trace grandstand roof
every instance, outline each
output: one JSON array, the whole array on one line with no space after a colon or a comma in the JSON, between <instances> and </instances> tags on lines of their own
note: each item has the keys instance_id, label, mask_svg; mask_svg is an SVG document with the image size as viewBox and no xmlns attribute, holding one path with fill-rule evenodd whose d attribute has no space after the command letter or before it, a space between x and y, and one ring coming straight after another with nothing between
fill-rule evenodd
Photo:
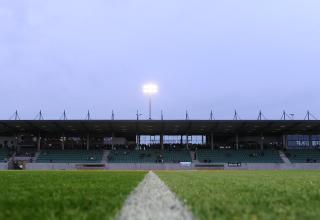
<instances>
[{"instance_id":1,"label":"grandstand roof","mask_svg":"<svg viewBox=\"0 0 320 220\"><path fill-rule=\"evenodd\" d=\"M235 133L253 135L260 135L262 131L266 135L293 134L320 134L320 120L0 120L0 135L10 135L22 133L30 133L34 134L38 133L59 134L63 133L68 134L82 134L86 133L103 134L109 134L113 133L127 135L140 134L153 135L162 133L170 135L181 134L209 134L212 132L218 134L231 134Z\"/></svg>"}]
</instances>

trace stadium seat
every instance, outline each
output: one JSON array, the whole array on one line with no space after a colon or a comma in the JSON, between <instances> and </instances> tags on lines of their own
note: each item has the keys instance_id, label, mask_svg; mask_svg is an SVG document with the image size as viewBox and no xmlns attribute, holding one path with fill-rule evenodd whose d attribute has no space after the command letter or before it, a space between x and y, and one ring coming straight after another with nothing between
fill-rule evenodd
<instances>
[{"instance_id":1,"label":"stadium seat","mask_svg":"<svg viewBox=\"0 0 320 220\"><path fill-rule=\"evenodd\" d=\"M278 152L279 151L271 150L266 150L262 151L258 150L207 150L198 150L196 153L197 158L199 162L208 163L283 163L283 162Z\"/></svg>"},{"instance_id":2,"label":"stadium seat","mask_svg":"<svg viewBox=\"0 0 320 220\"><path fill-rule=\"evenodd\" d=\"M42 150L36 161L36 163L100 163L102 159L103 155L103 151L101 150Z\"/></svg>"},{"instance_id":3,"label":"stadium seat","mask_svg":"<svg viewBox=\"0 0 320 220\"><path fill-rule=\"evenodd\" d=\"M6 162L6 161L8 158L8 151L3 149L0 149L0 162Z\"/></svg>"},{"instance_id":4,"label":"stadium seat","mask_svg":"<svg viewBox=\"0 0 320 220\"><path fill-rule=\"evenodd\" d=\"M191 156L187 150L178 150L174 151L164 150L165 151L159 150L113 150L110 154L108 159L110 163L171 163L188 162L192 162Z\"/></svg>"},{"instance_id":5,"label":"stadium seat","mask_svg":"<svg viewBox=\"0 0 320 220\"><path fill-rule=\"evenodd\" d=\"M285 153L289 160L293 163L320 163L320 150L318 149L294 149L290 150L286 150Z\"/></svg>"}]
</instances>

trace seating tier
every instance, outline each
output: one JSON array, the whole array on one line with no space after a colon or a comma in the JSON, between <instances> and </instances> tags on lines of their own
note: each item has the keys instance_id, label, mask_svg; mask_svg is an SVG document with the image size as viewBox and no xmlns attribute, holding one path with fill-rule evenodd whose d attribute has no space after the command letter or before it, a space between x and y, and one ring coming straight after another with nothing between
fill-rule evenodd
<instances>
[{"instance_id":1,"label":"seating tier","mask_svg":"<svg viewBox=\"0 0 320 220\"><path fill-rule=\"evenodd\" d=\"M285 153L289 160L293 163L320 163L320 150L318 149L296 149L292 150L286 150Z\"/></svg>"},{"instance_id":2,"label":"seating tier","mask_svg":"<svg viewBox=\"0 0 320 220\"><path fill-rule=\"evenodd\" d=\"M166 151L158 150L112 150L109 156L109 162L112 163L167 163L173 163L188 162L192 162L192 160L190 154L187 150Z\"/></svg>"},{"instance_id":3,"label":"seating tier","mask_svg":"<svg viewBox=\"0 0 320 220\"><path fill-rule=\"evenodd\" d=\"M8 154L7 150L1 149L0 150L0 162L5 162L8 158Z\"/></svg>"},{"instance_id":4,"label":"seating tier","mask_svg":"<svg viewBox=\"0 0 320 220\"><path fill-rule=\"evenodd\" d=\"M272 150L264 150L262 151L256 150L205 150L198 150L196 154L197 155L197 159L201 162L208 163L283 163L278 151Z\"/></svg>"},{"instance_id":5,"label":"seating tier","mask_svg":"<svg viewBox=\"0 0 320 220\"><path fill-rule=\"evenodd\" d=\"M103 151L101 150L42 150L36 161L38 163L100 163L102 159L103 155Z\"/></svg>"}]
</instances>

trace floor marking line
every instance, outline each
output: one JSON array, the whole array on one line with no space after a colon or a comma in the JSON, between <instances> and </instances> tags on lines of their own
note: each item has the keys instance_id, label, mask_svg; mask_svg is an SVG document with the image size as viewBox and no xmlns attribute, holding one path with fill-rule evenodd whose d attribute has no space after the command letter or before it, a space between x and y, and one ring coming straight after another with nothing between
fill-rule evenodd
<instances>
[{"instance_id":1,"label":"floor marking line","mask_svg":"<svg viewBox=\"0 0 320 220\"><path fill-rule=\"evenodd\" d=\"M169 220L193 220L195 219L192 214L175 195L157 175L151 171L145 176L144 179L127 199L119 215L118 220L162 220L164 219Z\"/></svg>"}]
</instances>

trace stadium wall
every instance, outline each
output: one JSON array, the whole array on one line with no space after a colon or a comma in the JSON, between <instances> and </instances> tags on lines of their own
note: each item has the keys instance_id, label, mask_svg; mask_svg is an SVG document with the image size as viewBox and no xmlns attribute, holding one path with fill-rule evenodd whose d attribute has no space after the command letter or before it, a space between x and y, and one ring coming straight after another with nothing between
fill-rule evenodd
<instances>
[{"instance_id":1,"label":"stadium wall","mask_svg":"<svg viewBox=\"0 0 320 220\"><path fill-rule=\"evenodd\" d=\"M193 169L193 165L187 165L189 166L178 164L165 164L143 163L116 163L114 164L106 164L106 167L103 169L110 170L188 170ZM81 165L80 167L79 164L67 163L26 163L25 165L25 169L28 170L74 170L81 169Z\"/></svg>"},{"instance_id":2,"label":"stadium wall","mask_svg":"<svg viewBox=\"0 0 320 220\"><path fill-rule=\"evenodd\" d=\"M306 163L288 164L282 163L284 164L268 163L252 163L248 164L242 164L242 166L240 167L228 167L228 165L225 165L225 170L319 170L320 168L320 163Z\"/></svg>"},{"instance_id":3,"label":"stadium wall","mask_svg":"<svg viewBox=\"0 0 320 220\"><path fill-rule=\"evenodd\" d=\"M28 170L76 170L76 165L78 164L68 163L26 163L25 165L25 169Z\"/></svg>"},{"instance_id":4,"label":"stadium wall","mask_svg":"<svg viewBox=\"0 0 320 220\"><path fill-rule=\"evenodd\" d=\"M161 164L157 163L115 163L110 163L109 165L108 163L106 168L110 170L189 170L194 168L193 164L187 165L178 164L168 163Z\"/></svg>"},{"instance_id":5,"label":"stadium wall","mask_svg":"<svg viewBox=\"0 0 320 220\"><path fill-rule=\"evenodd\" d=\"M8 163L0 163L0 170L8 170Z\"/></svg>"},{"instance_id":6,"label":"stadium wall","mask_svg":"<svg viewBox=\"0 0 320 220\"><path fill-rule=\"evenodd\" d=\"M141 163L112 163L110 164L106 164L106 168L105 166L104 169L109 170L215 170L219 168L209 167L196 168L194 164L189 165L173 164L163 164ZM252 163L248 164L243 164L239 167L231 167L226 164L221 169L228 170L320 170L320 163L310 163L288 164L264 163ZM80 169L79 164L67 163L25 163L25 170L75 170ZM7 170L8 166L5 164L0 164L0 170Z\"/></svg>"}]
</instances>

